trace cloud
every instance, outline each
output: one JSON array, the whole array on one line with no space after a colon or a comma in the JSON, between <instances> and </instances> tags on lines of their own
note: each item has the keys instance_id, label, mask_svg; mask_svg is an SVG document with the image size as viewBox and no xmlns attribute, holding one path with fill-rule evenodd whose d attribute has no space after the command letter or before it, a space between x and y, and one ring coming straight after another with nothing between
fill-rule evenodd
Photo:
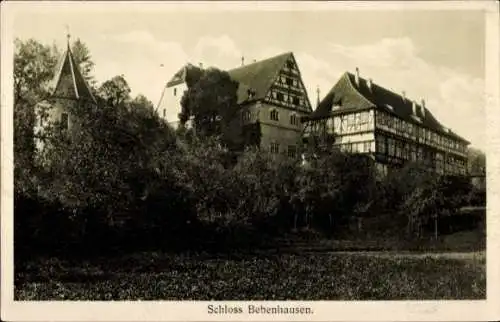
<instances>
[{"instance_id":1,"label":"cloud","mask_svg":"<svg viewBox=\"0 0 500 322\"><path fill-rule=\"evenodd\" d=\"M207 66L213 66L224 69L233 68L239 61L242 55L242 51L238 47L234 41L228 35L215 36L205 36L200 38L194 47L192 57Z\"/></svg>"},{"instance_id":2,"label":"cloud","mask_svg":"<svg viewBox=\"0 0 500 322\"><path fill-rule=\"evenodd\" d=\"M136 95L140 93L144 94L156 105L166 82L175 72L188 62L189 56L184 49L182 45L176 42L160 40L156 38L149 32L142 30L136 30L125 33L109 35L101 35L100 40L103 45L102 47L107 48L106 52L101 54L103 61L98 64L96 60L96 77L103 81L108 79L118 74L124 74L125 78L132 90L132 95Z\"/></svg>"},{"instance_id":3,"label":"cloud","mask_svg":"<svg viewBox=\"0 0 500 322\"><path fill-rule=\"evenodd\" d=\"M244 52L233 39L226 35L208 36L200 37L190 53L179 43L157 39L149 32L139 30L116 35L100 35L106 51L101 53L101 62L96 61L96 73L104 80L118 74L124 74L134 93L143 93L156 104L167 80L182 66L188 62L196 63L201 62L206 66L213 66L223 69L235 68L241 63L241 56L244 55L247 63L255 59L260 60L293 50L312 104L316 105L316 87L319 87L322 97L329 91L345 71L352 71L359 66L361 77L372 78L373 82L391 90L400 93L404 90L409 98L417 100L425 99L428 107L438 120L472 142L476 146L482 148L485 141L485 122L484 81L459 71L432 64L422 58L418 46L409 38L383 38L376 42L353 46L342 45L333 43L327 44L324 52L314 53L305 48L282 48L278 45L263 46Z\"/></svg>"},{"instance_id":4,"label":"cloud","mask_svg":"<svg viewBox=\"0 0 500 322\"><path fill-rule=\"evenodd\" d=\"M484 83L483 79L473 77L460 71L431 64L422 58L417 47L410 38L384 38L377 42L355 46L348 46L331 43L327 46L328 50L325 56L329 59L320 59L305 52L297 52L296 56L305 81L307 85L311 101L315 101L316 97L314 86L318 85L321 90L321 96L325 96L344 71L352 71L359 66L361 77L372 78L373 82L398 93L404 90L409 98L417 100L425 99L429 109L439 121L470 141L477 147L483 147L485 140L485 116Z\"/></svg>"}]
</instances>

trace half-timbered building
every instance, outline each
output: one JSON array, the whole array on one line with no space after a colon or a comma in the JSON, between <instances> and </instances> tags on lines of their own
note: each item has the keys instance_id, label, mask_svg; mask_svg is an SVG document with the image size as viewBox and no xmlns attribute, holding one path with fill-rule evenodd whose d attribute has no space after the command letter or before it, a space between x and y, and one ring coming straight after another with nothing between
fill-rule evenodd
<instances>
[{"instance_id":1,"label":"half-timbered building","mask_svg":"<svg viewBox=\"0 0 500 322\"><path fill-rule=\"evenodd\" d=\"M237 94L237 102L241 109L241 125L258 124L261 132L260 147L274 154L281 154L293 157L297 155L301 142L303 127L300 119L313 111L303 83L298 65L292 52L290 52L246 65L242 62L242 66L228 71L230 77L239 83ZM167 84L163 92L158 108L158 113L174 126L178 121L178 115L181 110L180 99L187 88L186 79L197 67L188 64L176 74Z\"/></svg>"},{"instance_id":2,"label":"half-timbered building","mask_svg":"<svg viewBox=\"0 0 500 322\"><path fill-rule=\"evenodd\" d=\"M310 143L316 138L329 138L329 140L317 139L316 142L329 142L343 151L370 155L375 159L378 169L385 174L392 168L401 166L409 161L421 161L440 174L465 175L467 170L467 148L470 143L440 123L427 108L424 99L419 103L406 97L404 93L399 95L376 84L370 79L360 78L358 68L354 74L348 72L344 73L338 81L321 101L315 111L301 121L305 122L304 135L304 141Z\"/></svg>"}]
</instances>

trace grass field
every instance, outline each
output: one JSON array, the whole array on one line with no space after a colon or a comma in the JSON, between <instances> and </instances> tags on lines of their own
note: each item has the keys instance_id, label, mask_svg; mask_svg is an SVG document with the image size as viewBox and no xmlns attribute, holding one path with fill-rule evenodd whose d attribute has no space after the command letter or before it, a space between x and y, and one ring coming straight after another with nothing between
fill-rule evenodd
<instances>
[{"instance_id":1,"label":"grass field","mask_svg":"<svg viewBox=\"0 0 500 322\"><path fill-rule=\"evenodd\" d=\"M196 254L186 255L149 252L111 258L107 257L88 261L72 261L49 258L32 260L16 271L15 300L339 300L484 299L486 290L485 263L484 253L475 253L465 257L413 255L406 254L385 256L375 252L343 253L313 252L297 254L237 255L222 255Z\"/></svg>"}]
</instances>

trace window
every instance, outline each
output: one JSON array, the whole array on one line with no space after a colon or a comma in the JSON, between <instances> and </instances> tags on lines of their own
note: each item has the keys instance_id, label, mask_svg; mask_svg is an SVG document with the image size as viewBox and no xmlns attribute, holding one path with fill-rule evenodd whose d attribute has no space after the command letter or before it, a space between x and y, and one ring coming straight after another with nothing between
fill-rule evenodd
<instances>
[{"instance_id":1,"label":"window","mask_svg":"<svg viewBox=\"0 0 500 322\"><path fill-rule=\"evenodd\" d=\"M301 105L300 102L299 98L297 97L293 97L293 104L296 105Z\"/></svg>"},{"instance_id":2,"label":"window","mask_svg":"<svg viewBox=\"0 0 500 322\"><path fill-rule=\"evenodd\" d=\"M289 145L288 148L288 157L294 158L295 156L296 158L296 146L294 145Z\"/></svg>"},{"instance_id":3,"label":"window","mask_svg":"<svg viewBox=\"0 0 500 322\"><path fill-rule=\"evenodd\" d=\"M270 119L274 121L279 121L279 115L277 110L271 110L270 115Z\"/></svg>"},{"instance_id":4,"label":"window","mask_svg":"<svg viewBox=\"0 0 500 322\"><path fill-rule=\"evenodd\" d=\"M386 153L386 147L385 138L381 136L377 136L377 141L376 139L377 148L376 146L377 152L384 154Z\"/></svg>"},{"instance_id":5,"label":"window","mask_svg":"<svg viewBox=\"0 0 500 322\"><path fill-rule=\"evenodd\" d=\"M176 96L177 92L177 88L174 88L173 91L173 95Z\"/></svg>"},{"instance_id":6,"label":"window","mask_svg":"<svg viewBox=\"0 0 500 322\"><path fill-rule=\"evenodd\" d=\"M416 150L416 146L412 144L411 147L411 159L412 161L416 161L417 159Z\"/></svg>"},{"instance_id":7,"label":"window","mask_svg":"<svg viewBox=\"0 0 500 322\"><path fill-rule=\"evenodd\" d=\"M251 117L250 111L244 111L242 114L242 119L245 123L246 122L250 120L250 115Z\"/></svg>"},{"instance_id":8,"label":"window","mask_svg":"<svg viewBox=\"0 0 500 322\"><path fill-rule=\"evenodd\" d=\"M270 148L270 152L274 154L278 154L279 152L279 144L277 143L271 143Z\"/></svg>"},{"instance_id":9,"label":"window","mask_svg":"<svg viewBox=\"0 0 500 322\"><path fill-rule=\"evenodd\" d=\"M388 138L387 141L388 151L388 155L393 156L395 156L395 143L394 139Z\"/></svg>"},{"instance_id":10,"label":"window","mask_svg":"<svg viewBox=\"0 0 500 322\"><path fill-rule=\"evenodd\" d=\"M69 126L69 117L68 113L62 113L61 116L61 127L63 130L67 130Z\"/></svg>"},{"instance_id":11,"label":"window","mask_svg":"<svg viewBox=\"0 0 500 322\"><path fill-rule=\"evenodd\" d=\"M290 124L293 125L298 125L298 119L296 115L297 114L292 114L290 117Z\"/></svg>"},{"instance_id":12,"label":"window","mask_svg":"<svg viewBox=\"0 0 500 322\"><path fill-rule=\"evenodd\" d=\"M281 93L277 93L277 100L282 101L284 100L284 95Z\"/></svg>"},{"instance_id":13,"label":"window","mask_svg":"<svg viewBox=\"0 0 500 322\"><path fill-rule=\"evenodd\" d=\"M293 79L287 77L286 79L286 83L288 86L292 86L293 84Z\"/></svg>"},{"instance_id":14,"label":"window","mask_svg":"<svg viewBox=\"0 0 500 322\"><path fill-rule=\"evenodd\" d=\"M294 67L294 65L293 61L287 61L287 67L291 69L295 68Z\"/></svg>"}]
</instances>

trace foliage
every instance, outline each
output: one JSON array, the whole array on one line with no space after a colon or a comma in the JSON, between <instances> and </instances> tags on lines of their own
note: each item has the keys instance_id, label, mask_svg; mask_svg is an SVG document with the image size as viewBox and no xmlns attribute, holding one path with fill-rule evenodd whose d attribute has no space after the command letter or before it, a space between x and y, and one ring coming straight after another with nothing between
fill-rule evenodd
<instances>
[{"instance_id":1,"label":"foliage","mask_svg":"<svg viewBox=\"0 0 500 322\"><path fill-rule=\"evenodd\" d=\"M470 174L476 175L480 175L485 174L486 170L486 156L484 152L478 149L473 148L469 148L468 153L468 170Z\"/></svg>"},{"instance_id":2,"label":"foliage","mask_svg":"<svg viewBox=\"0 0 500 322\"><path fill-rule=\"evenodd\" d=\"M121 76L116 76L109 80L104 82L100 87L98 91L99 96L105 101L107 105L114 107L120 106L120 105L129 101L130 99L130 94L131 90L128 84L123 75L119 75Z\"/></svg>"},{"instance_id":3,"label":"foliage","mask_svg":"<svg viewBox=\"0 0 500 322\"><path fill-rule=\"evenodd\" d=\"M214 68L201 71L198 80L191 80L190 85L181 100L182 110L180 117L181 124L184 125L189 119L193 119L194 129L198 136L204 138L213 136L217 136L221 138L221 142L232 150L242 150L245 144L243 140L244 136L240 119L240 108L237 102L237 91L240 84L233 80L228 73Z\"/></svg>"},{"instance_id":4,"label":"foliage","mask_svg":"<svg viewBox=\"0 0 500 322\"><path fill-rule=\"evenodd\" d=\"M29 266L16 274L15 300L314 300L403 300L486 299L486 270L484 258L456 259L443 257L419 256L386 256L379 254L346 254L324 253L238 255L217 257L200 254L195 255L154 253L142 253L119 257L108 256L90 261L66 261L53 258L40 261L31 260Z\"/></svg>"}]
</instances>

